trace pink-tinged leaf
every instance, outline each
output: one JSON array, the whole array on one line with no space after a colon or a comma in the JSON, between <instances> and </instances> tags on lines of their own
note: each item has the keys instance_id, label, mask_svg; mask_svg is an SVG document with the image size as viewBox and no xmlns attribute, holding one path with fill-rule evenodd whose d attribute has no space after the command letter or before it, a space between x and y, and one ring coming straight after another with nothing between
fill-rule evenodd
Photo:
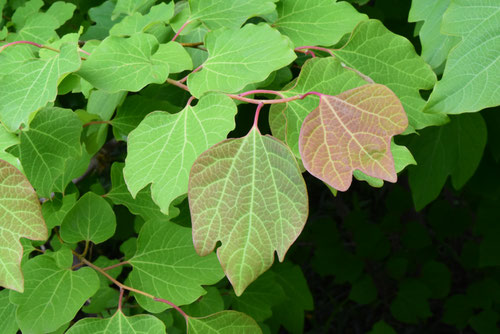
<instances>
[{"instance_id":1,"label":"pink-tinged leaf","mask_svg":"<svg viewBox=\"0 0 500 334\"><path fill-rule=\"evenodd\" d=\"M23 250L22 246L19 240L22 237L34 240L47 240L47 229L41 213L41 207L37 196L32 186L23 174L15 167L3 160L0 160L0 274L0 286L15 290L22 292L24 291L24 280L21 268L21 261Z\"/></svg>"},{"instance_id":2,"label":"pink-tinged leaf","mask_svg":"<svg viewBox=\"0 0 500 334\"><path fill-rule=\"evenodd\" d=\"M206 255L213 251L218 240L223 242L217 251L218 258L226 275L232 284L237 295L241 295L247 286L272 265L275 251L282 262L285 254L302 230L308 215L308 203L306 187L294 156L288 147L273 137L261 135L255 126L244 138L228 139L214 146L198 157L191 170L189 181L189 200L193 230L193 238L196 251L201 255Z\"/></svg>"},{"instance_id":3,"label":"pink-tinged leaf","mask_svg":"<svg viewBox=\"0 0 500 334\"><path fill-rule=\"evenodd\" d=\"M352 181L353 170L359 170L368 175L395 183L397 176L390 148L392 136L402 133L408 125L407 117L401 103L395 94L386 86L378 84L370 84L352 89L335 96L321 95L319 106L306 117L301 129L299 141L299 148L304 166L312 174L337 190L344 191L348 189Z\"/></svg>"}]
</instances>

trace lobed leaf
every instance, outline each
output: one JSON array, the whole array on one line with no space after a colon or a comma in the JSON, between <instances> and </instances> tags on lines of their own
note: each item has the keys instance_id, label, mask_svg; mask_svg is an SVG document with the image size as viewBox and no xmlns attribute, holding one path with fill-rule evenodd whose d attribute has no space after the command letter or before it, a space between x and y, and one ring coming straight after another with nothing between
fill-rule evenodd
<instances>
[{"instance_id":1,"label":"lobed leaf","mask_svg":"<svg viewBox=\"0 0 500 334\"><path fill-rule=\"evenodd\" d=\"M112 317L103 319L95 318L84 318L75 323L66 333L69 334L86 334L90 333L97 334L165 334L165 326L162 321L152 315L142 314L129 317L123 314L121 310L118 310Z\"/></svg>"},{"instance_id":2,"label":"lobed leaf","mask_svg":"<svg viewBox=\"0 0 500 334\"><path fill-rule=\"evenodd\" d=\"M23 253L23 248L19 238L27 238L33 240L47 240L47 230L42 216L40 204L37 196L34 190L26 178L20 171L10 164L3 160L0 160L0 215L2 218L0 225L0 238L1 242L0 251L0 285L4 287L22 292L24 291L24 281L23 274L21 270L21 260Z\"/></svg>"},{"instance_id":3,"label":"lobed leaf","mask_svg":"<svg viewBox=\"0 0 500 334\"><path fill-rule=\"evenodd\" d=\"M136 33L143 32L153 25L159 23L167 23L172 17L174 13L174 3L172 2L168 4L161 3L151 8L148 14L144 15L138 12L133 13L131 16L126 17L120 22L113 26L109 32L110 35L119 36L130 36Z\"/></svg>"},{"instance_id":4,"label":"lobed leaf","mask_svg":"<svg viewBox=\"0 0 500 334\"><path fill-rule=\"evenodd\" d=\"M265 24L256 25L248 24L238 30L221 29L209 32L205 35L205 45L209 54L208 58L202 65L203 69L188 76L188 87L193 96L199 97L210 91L216 91L228 93L236 93L249 84L262 81L268 77L272 72L291 63L296 57L288 40L277 31Z\"/></svg>"},{"instance_id":5,"label":"lobed leaf","mask_svg":"<svg viewBox=\"0 0 500 334\"><path fill-rule=\"evenodd\" d=\"M170 203L179 196L187 192L189 172L193 163L200 154L211 146L224 139L235 126L234 119L237 110L233 101L227 96L219 94L204 96L195 107L188 106L175 115L164 112L155 112L148 115L135 130L130 133L128 143L128 151L124 171L125 180L132 196L135 197L140 190L150 183L152 196L162 211L167 215Z\"/></svg>"},{"instance_id":6,"label":"lobed leaf","mask_svg":"<svg viewBox=\"0 0 500 334\"><path fill-rule=\"evenodd\" d=\"M368 175L392 182L396 181L397 177L390 148L391 137L404 131L409 123L399 100L393 92L385 86L377 84L368 84L345 92L335 96L321 95L319 107L307 116L302 126L299 141L299 147L304 167L313 175L339 191L344 191L348 189L352 181L352 172L357 169Z\"/></svg>"},{"instance_id":7,"label":"lobed leaf","mask_svg":"<svg viewBox=\"0 0 500 334\"><path fill-rule=\"evenodd\" d=\"M198 256L193 248L190 229L170 222L154 221L148 221L141 229L137 242L137 252L128 262L134 267L129 276L129 281L131 286L151 294L157 297L166 299L178 305L190 304L207 292L200 285L210 285L215 283L223 277L223 273L214 254L204 257ZM156 313L163 311L170 306L155 301L135 293L135 297L141 306L150 312Z\"/></svg>"},{"instance_id":8,"label":"lobed leaf","mask_svg":"<svg viewBox=\"0 0 500 334\"><path fill-rule=\"evenodd\" d=\"M301 232L306 220L308 212L307 192L303 178L291 151L281 142L270 136L263 137L255 127L244 138L228 139L214 146L202 154L193 165L189 179L189 200L193 230L193 238L196 250L202 256L211 253L219 239L223 243L217 250L218 258L237 295L241 295L247 286L270 267L274 260L274 251L277 251L279 259L283 261L286 252Z\"/></svg>"},{"instance_id":9,"label":"lobed leaf","mask_svg":"<svg viewBox=\"0 0 500 334\"><path fill-rule=\"evenodd\" d=\"M321 45L328 46L332 45L338 42L345 34L350 33L359 22L368 18L365 14L359 13L352 5L347 2L338 2L327 0L283 0L278 3L277 8L278 18L273 24L279 31L290 38L296 47Z\"/></svg>"}]
</instances>

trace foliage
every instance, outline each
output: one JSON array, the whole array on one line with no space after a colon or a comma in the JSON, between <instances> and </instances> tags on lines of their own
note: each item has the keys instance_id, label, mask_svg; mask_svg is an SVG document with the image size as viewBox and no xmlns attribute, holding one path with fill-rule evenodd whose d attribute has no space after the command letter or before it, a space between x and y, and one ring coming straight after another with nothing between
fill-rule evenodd
<instances>
[{"instance_id":1,"label":"foliage","mask_svg":"<svg viewBox=\"0 0 500 334\"><path fill-rule=\"evenodd\" d=\"M422 0L408 2L352 0L89 0L0 0L0 241L0 333L6 333L211 333L218 334L303 332L378 333L415 332L441 333L471 330L480 334L497 333L500 309L500 218L497 208L500 186L496 172L500 161L499 104L500 4L492 0L437 0L431 5Z\"/></svg>"}]
</instances>

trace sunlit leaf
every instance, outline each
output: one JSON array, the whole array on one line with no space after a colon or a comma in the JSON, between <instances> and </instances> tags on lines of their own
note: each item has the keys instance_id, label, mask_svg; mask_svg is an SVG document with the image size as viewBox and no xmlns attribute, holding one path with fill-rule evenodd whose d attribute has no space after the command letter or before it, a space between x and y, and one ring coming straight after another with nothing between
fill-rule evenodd
<instances>
[{"instance_id":1,"label":"sunlit leaf","mask_svg":"<svg viewBox=\"0 0 500 334\"><path fill-rule=\"evenodd\" d=\"M97 244L103 242L113 236L116 226L116 220L114 212L108 202L100 196L92 192L86 192L68 212L63 219L60 230L61 237L65 242L74 243L84 240L93 242Z\"/></svg>"},{"instance_id":2,"label":"sunlit leaf","mask_svg":"<svg viewBox=\"0 0 500 334\"><path fill-rule=\"evenodd\" d=\"M23 274L21 270L21 261L23 250L19 239L23 237L35 240L43 240L47 239L47 230L42 216L41 209L36 193L24 175L17 168L0 159L0 215L2 218L0 225L0 238L1 242L0 251L0 285L4 287L22 292L24 289L24 283Z\"/></svg>"},{"instance_id":3,"label":"sunlit leaf","mask_svg":"<svg viewBox=\"0 0 500 334\"><path fill-rule=\"evenodd\" d=\"M97 334L165 334L165 326L161 320L151 315L142 314L129 317L124 315L120 309L112 317L103 319L95 318L85 318L75 323L66 333L69 334L86 334L90 333Z\"/></svg>"},{"instance_id":4,"label":"sunlit leaf","mask_svg":"<svg viewBox=\"0 0 500 334\"><path fill-rule=\"evenodd\" d=\"M367 16L358 12L348 3L344 1L336 3L335 1L325 0L282 0L277 4L278 20L272 24L284 34L290 38L296 47L303 46L320 45L329 46L337 43L344 34L350 33L361 20L367 19Z\"/></svg>"},{"instance_id":5,"label":"sunlit leaf","mask_svg":"<svg viewBox=\"0 0 500 334\"><path fill-rule=\"evenodd\" d=\"M386 29L381 22L374 20L360 22L354 31L348 43L340 49L332 51L337 58L349 66L356 69L371 78L377 83L383 84L393 90L400 100L407 114L409 122L408 131L419 129L432 125L440 125L446 123L446 115L439 115L429 114L422 111L425 105L425 101L420 95L420 90L427 90L432 89L436 81L436 76L422 58L417 55L413 46L406 38L395 34Z\"/></svg>"},{"instance_id":6,"label":"sunlit leaf","mask_svg":"<svg viewBox=\"0 0 500 334\"><path fill-rule=\"evenodd\" d=\"M214 94L203 97L195 107L188 106L176 114L170 114L166 112L155 112L148 115L135 130L130 133L128 141L128 153L124 170L125 179L131 194L135 197L140 190L152 182L151 190L154 201L158 204L162 211L167 215L170 203L177 197L187 192L189 172L193 163L197 157L211 146L224 139L235 126L234 119L237 110L233 101L228 97L221 94Z\"/></svg>"},{"instance_id":7,"label":"sunlit leaf","mask_svg":"<svg viewBox=\"0 0 500 334\"><path fill-rule=\"evenodd\" d=\"M41 255L29 260L23 267L26 280L24 293L11 292L10 297L11 302L18 305L16 315L17 321L23 333L45 334L54 331L66 323L73 319L86 300L96 292L99 286L99 280L94 270L90 268L82 268L76 271L70 269L72 262L72 253L68 252L65 261L70 265L66 268L59 267L53 257L49 255Z\"/></svg>"},{"instance_id":8,"label":"sunlit leaf","mask_svg":"<svg viewBox=\"0 0 500 334\"><path fill-rule=\"evenodd\" d=\"M275 251L282 262L286 252L301 232L308 214L308 204L305 185L301 173L291 152L284 144L270 136L262 136L255 127L245 137L223 141L205 152L197 159L191 170L189 182L189 200L193 230L193 238L196 250L200 255L206 255L212 252L219 239L223 244L216 250L219 260L237 295L241 295L247 286L272 265Z\"/></svg>"},{"instance_id":9,"label":"sunlit leaf","mask_svg":"<svg viewBox=\"0 0 500 334\"><path fill-rule=\"evenodd\" d=\"M110 35L121 36L130 36L138 32L143 32L153 25L159 23L167 23L174 14L174 3L172 2L168 4L161 3L151 8L148 14L143 15L136 11L133 15L124 18L121 22L113 26L110 31Z\"/></svg>"},{"instance_id":10,"label":"sunlit leaf","mask_svg":"<svg viewBox=\"0 0 500 334\"><path fill-rule=\"evenodd\" d=\"M499 59L500 49L500 2L488 0L469 1L463 0L454 0L444 15L441 30L445 33L462 37L462 41L450 52L442 79L438 82L429 99L425 111L443 114L456 114L479 111L484 108L500 105L500 86L497 81L500 76L500 63Z\"/></svg>"},{"instance_id":11,"label":"sunlit leaf","mask_svg":"<svg viewBox=\"0 0 500 334\"><path fill-rule=\"evenodd\" d=\"M138 247L136 253L129 261L134 268L129 276L130 285L135 288L149 293L157 297L169 300L177 305L190 304L207 292L200 285L210 285L215 283L223 277L223 273L214 253L204 258L197 255L193 247L190 229L179 226L171 222L149 221L141 229L137 243ZM135 297L141 306L150 312L156 313L168 309L168 305L150 299L136 293Z\"/></svg>"},{"instance_id":12,"label":"sunlit leaf","mask_svg":"<svg viewBox=\"0 0 500 334\"><path fill-rule=\"evenodd\" d=\"M248 24L238 30L220 29L207 33L205 37L205 45L210 56L203 64L203 69L188 76L188 87L194 96L199 97L208 91L218 91L228 93L238 92L248 84L262 81L268 77L270 73L292 62L296 57L288 40L277 31L265 24L258 25Z\"/></svg>"},{"instance_id":13,"label":"sunlit leaf","mask_svg":"<svg viewBox=\"0 0 500 334\"><path fill-rule=\"evenodd\" d=\"M407 119L400 102L393 92L385 86L376 84L370 84L347 91L336 96L321 96L318 108L307 116L302 127L299 145L304 167L312 174L337 190L344 191L348 189L352 180L352 172L357 169L368 175L392 182L396 181L397 177L390 148L391 137L404 131L407 126Z\"/></svg>"},{"instance_id":14,"label":"sunlit leaf","mask_svg":"<svg viewBox=\"0 0 500 334\"><path fill-rule=\"evenodd\" d=\"M232 311L225 311L217 313L201 318L189 318L188 325L188 332L191 334L262 334L262 331L257 323L251 318L243 313Z\"/></svg>"},{"instance_id":15,"label":"sunlit leaf","mask_svg":"<svg viewBox=\"0 0 500 334\"><path fill-rule=\"evenodd\" d=\"M112 18L116 18L121 14L132 15L137 12L144 13L148 11L150 7L154 4L156 0L117 0L115 8L113 12Z\"/></svg>"}]
</instances>

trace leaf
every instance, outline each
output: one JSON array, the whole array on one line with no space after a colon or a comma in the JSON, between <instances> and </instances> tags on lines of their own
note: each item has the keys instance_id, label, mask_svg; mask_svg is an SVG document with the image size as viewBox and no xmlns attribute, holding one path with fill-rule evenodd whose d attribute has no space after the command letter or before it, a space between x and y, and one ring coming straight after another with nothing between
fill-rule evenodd
<instances>
[{"instance_id":1,"label":"leaf","mask_svg":"<svg viewBox=\"0 0 500 334\"><path fill-rule=\"evenodd\" d=\"M189 0L190 12L191 14L188 21L199 20L211 30L215 30L222 27L233 29L237 29L248 19L255 16L272 12L276 8L274 3L278 0L234 0L230 1L222 0Z\"/></svg>"},{"instance_id":2,"label":"leaf","mask_svg":"<svg viewBox=\"0 0 500 334\"><path fill-rule=\"evenodd\" d=\"M112 317L103 319L91 318L82 319L75 323L66 333L69 334L86 334L88 333L99 334L161 334L165 333L165 326L161 320L151 315L142 314L129 317L124 315L119 309Z\"/></svg>"},{"instance_id":3,"label":"leaf","mask_svg":"<svg viewBox=\"0 0 500 334\"><path fill-rule=\"evenodd\" d=\"M113 26L110 31L110 35L119 36L130 36L139 32L145 32L150 27L159 23L167 23L174 14L174 3L172 2L168 4L161 3L151 8L148 14L144 15L138 12L133 13L131 16L126 17L119 23Z\"/></svg>"},{"instance_id":4,"label":"leaf","mask_svg":"<svg viewBox=\"0 0 500 334\"><path fill-rule=\"evenodd\" d=\"M378 292L375 283L370 275L365 275L362 277L353 284L351 290L349 294L349 299L361 305L365 305L371 303L376 300Z\"/></svg>"},{"instance_id":5,"label":"leaf","mask_svg":"<svg viewBox=\"0 0 500 334\"><path fill-rule=\"evenodd\" d=\"M198 158L191 169L188 194L193 230L193 239L196 250L202 256L211 253L219 239L223 244L216 250L219 260L237 295L241 295L247 286L270 267L274 260L274 251L277 251L279 260L283 261L286 252L301 232L308 214L308 204L306 188L303 178L291 151L281 142L270 136L263 136L254 126L246 137L225 140L206 151Z\"/></svg>"},{"instance_id":6,"label":"leaf","mask_svg":"<svg viewBox=\"0 0 500 334\"><path fill-rule=\"evenodd\" d=\"M384 321L382 320L381 320L376 323L373 326L372 330L366 334L397 334L393 328Z\"/></svg>"},{"instance_id":7,"label":"leaf","mask_svg":"<svg viewBox=\"0 0 500 334\"><path fill-rule=\"evenodd\" d=\"M28 125L31 114L50 102L54 101L56 97L58 81L66 74L77 70L80 66L80 58L78 54L76 44L63 44L60 49L60 53L54 53L53 57L43 58L32 58L24 60L13 66L9 67L9 71L0 74L0 116L4 125L11 131L17 130L21 124ZM7 58L6 54L13 48L10 48L0 53L0 64L4 61L3 57Z\"/></svg>"},{"instance_id":8,"label":"leaf","mask_svg":"<svg viewBox=\"0 0 500 334\"><path fill-rule=\"evenodd\" d=\"M24 175L17 168L0 159L0 215L2 218L0 225L0 238L1 242L0 253L0 285L4 287L22 292L24 291L24 281L23 274L21 270L21 260L23 253L23 248L20 242L19 238L27 238L33 240L47 240L47 230L42 216L41 209L38 198L34 190Z\"/></svg>"},{"instance_id":9,"label":"leaf","mask_svg":"<svg viewBox=\"0 0 500 334\"><path fill-rule=\"evenodd\" d=\"M444 33L461 36L462 40L454 49L450 51L442 79L437 84L432 93L424 111L442 114L459 114L469 112L475 112L485 108L500 105L500 89L497 79L500 75L500 63L498 59L500 52L500 4L487 0L480 0L472 2L461 0L454 0L443 16L443 21L441 29Z\"/></svg>"},{"instance_id":10,"label":"leaf","mask_svg":"<svg viewBox=\"0 0 500 334\"><path fill-rule=\"evenodd\" d=\"M476 333L481 334L486 334L498 332L498 323L500 319L498 312L488 309L481 312L475 315L470 318L469 323L471 327Z\"/></svg>"},{"instance_id":11,"label":"leaf","mask_svg":"<svg viewBox=\"0 0 500 334\"><path fill-rule=\"evenodd\" d=\"M190 229L169 222L149 221L141 229L137 242L137 252L128 262L134 267L129 276L130 286L151 294L157 297L166 299L179 306L192 303L207 292L200 286L214 284L223 277L223 273L218 263L215 254L202 258L197 255L193 248ZM135 297L141 306L150 312L157 313L167 309L168 305L154 301L141 295L135 294Z\"/></svg>"},{"instance_id":12,"label":"leaf","mask_svg":"<svg viewBox=\"0 0 500 334\"><path fill-rule=\"evenodd\" d=\"M399 321L406 323L415 324L421 319L426 319L432 315L429 307L428 298L430 297L430 293L426 286L416 279L406 279L399 284L398 294L391 304L391 314Z\"/></svg>"},{"instance_id":13,"label":"leaf","mask_svg":"<svg viewBox=\"0 0 500 334\"><path fill-rule=\"evenodd\" d=\"M111 166L111 178L112 186L111 191L104 196L108 198L115 204L120 205L124 205L134 214L139 215L145 219L146 221L151 219L158 220L168 220L169 216L167 216L161 212L159 207L154 203L151 197L151 191L148 189L144 189L139 192L134 199L128 190L123 177L123 170L124 164L116 162Z\"/></svg>"},{"instance_id":14,"label":"leaf","mask_svg":"<svg viewBox=\"0 0 500 334\"><path fill-rule=\"evenodd\" d=\"M89 9L88 14L91 20L95 22L95 24L89 27L81 37L82 40L86 41L95 39L100 40L104 39L108 36L110 29L118 22L111 20L111 15L115 7L115 3L109 0L104 2L100 5Z\"/></svg>"},{"instance_id":15,"label":"leaf","mask_svg":"<svg viewBox=\"0 0 500 334\"><path fill-rule=\"evenodd\" d=\"M128 38L112 36L105 38L83 64L78 74L97 88L110 92L117 92L122 90L135 92L152 83L163 83L171 72L179 72L192 68L192 63L190 57L181 45L176 42L170 42L166 44L159 44L156 38L149 34L137 33Z\"/></svg>"},{"instance_id":16,"label":"leaf","mask_svg":"<svg viewBox=\"0 0 500 334\"><path fill-rule=\"evenodd\" d=\"M420 95L420 90L428 90L433 88L436 78L435 74L422 58L417 55L411 42L401 36L394 34L385 28L380 21L370 20L360 23L354 31L348 43L339 50L333 50L334 55L342 62L368 76L378 83L386 85L398 96L407 114L409 122L408 133L415 129L419 129L432 125L440 125L446 123L446 115L435 115L422 112L426 101Z\"/></svg>"},{"instance_id":17,"label":"leaf","mask_svg":"<svg viewBox=\"0 0 500 334\"><path fill-rule=\"evenodd\" d=\"M0 332L3 334L16 334L19 328L17 324L15 315L16 311L16 306L9 301L9 289L5 289L0 292L0 316L2 320L0 323Z\"/></svg>"},{"instance_id":18,"label":"leaf","mask_svg":"<svg viewBox=\"0 0 500 334\"><path fill-rule=\"evenodd\" d=\"M92 192L86 192L69 211L64 218L61 225L60 232L61 237L65 242L72 243L76 243L83 240L90 241L97 244L105 241L114 235L116 227L116 218L112 208L105 199Z\"/></svg>"},{"instance_id":19,"label":"leaf","mask_svg":"<svg viewBox=\"0 0 500 334\"><path fill-rule=\"evenodd\" d=\"M195 107L188 106L175 115L164 112L155 112L148 115L135 130L130 133L128 143L128 153L124 170L125 179L129 190L133 197L143 188L150 183L153 199L164 213L167 214L170 203L179 196L186 193L188 189L189 170L198 156L208 148L226 138L228 133L235 127L234 118L237 110L233 101L228 97L221 94L204 96Z\"/></svg>"},{"instance_id":20,"label":"leaf","mask_svg":"<svg viewBox=\"0 0 500 334\"><path fill-rule=\"evenodd\" d=\"M78 193L72 193L64 196L60 195L56 195L50 200L44 202L42 206L42 213L46 224L48 229L50 230L56 226L60 226L65 216L69 210L73 207L76 202L78 197Z\"/></svg>"},{"instance_id":21,"label":"leaf","mask_svg":"<svg viewBox=\"0 0 500 334\"><path fill-rule=\"evenodd\" d=\"M228 93L238 92L248 84L262 81L268 77L270 73L291 63L296 57L288 40L277 31L265 24L256 25L248 24L238 30L232 30L222 29L209 32L205 37L205 46L208 50L209 56L203 64L202 70L188 75L188 86L193 96L198 97L209 91L218 91Z\"/></svg>"},{"instance_id":22,"label":"leaf","mask_svg":"<svg viewBox=\"0 0 500 334\"><path fill-rule=\"evenodd\" d=\"M352 181L352 171L357 169L368 175L392 182L396 181L397 177L392 156L390 150L391 137L404 131L407 126L407 119L400 102L393 92L385 86L377 84L369 84L361 87L355 88L335 96L322 95L318 108L308 115L303 123L299 140L299 147L304 167L313 175L338 190L343 191L348 189Z\"/></svg>"},{"instance_id":23,"label":"leaf","mask_svg":"<svg viewBox=\"0 0 500 334\"><path fill-rule=\"evenodd\" d=\"M70 110L52 107L48 107L39 111L31 123L28 131L21 132L20 141L20 160L27 176L39 195L43 197L50 197L50 193L54 190L56 181L65 171L65 164L71 159L79 158L81 155L80 134L82 130L82 125L75 113Z\"/></svg>"},{"instance_id":24,"label":"leaf","mask_svg":"<svg viewBox=\"0 0 500 334\"><path fill-rule=\"evenodd\" d=\"M449 175L451 177L453 187L458 190L465 184L474 173L481 159L487 139L486 126L480 114L468 114L452 118L450 123L444 126L426 129L420 133L420 136L411 142L410 148L414 155L418 165L409 169L409 182L416 210L420 210L433 200L437 198Z\"/></svg>"},{"instance_id":25,"label":"leaf","mask_svg":"<svg viewBox=\"0 0 500 334\"><path fill-rule=\"evenodd\" d=\"M116 2L116 6L113 12L112 19L117 18L121 14L132 15L137 12L141 13L145 13L154 4L156 0L119 0Z\"/></svg>"},{"instance_id":26,"label":"leaf","mask_svg":"<svg viewBox=\"0 0 500 334\"><path fill-rule=\"evenodd\" d=\"M6 152L7 149L15 145L19 144L19 137L15 134L10 132L2 125L0 125L0 159L5 161L11 164L18 169L22 171L22 167L20 162L18 158L12 154Z\"/></svg>"},{"instance_id":27,"label":"leaf","mask_svg":"<svg viewBox=\"0 0 500 334\"><path fill-rule=\"evenodd\" d=\"M469 319L473 313L473 309L469 302L467 296L461 294L457 294L448 298L444 304L444 310L442 320L443 323L453 325L460 329L464 329L467 325Z\"/></svg>"},{"instance_id":28,"label":"leaf","mask_svg":"<svg viewBox=\"0 0 500 334\"><path fill-rule=\"evenodd\" d=\"M222 312L216 313L206 317L200 318L194 318L190 317L188 323L188 330L189 334L262 334L262 331L257 323L251 318L243 313L232 311L224 311Z\"/></svg>"},{"instance_id":29,"label":"leaf","mask_svg":"<svg viewBox=\"0 0 500 334\"><path fill-rule=\"evenodd\" d=\"M248 315L258 322L261 322L269 318L273 315L271 308L279 304L287 299L284 291L278 283L276 279L276 275L271 271L267 271L258 278L254 283L248 287L242 295L238 297L233 297L232 309L240 311Z\"/></svg>"},{"instance_id":30,"label":"leaf","mask_svg":"<svg viewBox=\"0 0 500 334\"><path fill-rule=\"evenodd\" d=\"M219 312L225 310L224 301L219 290L215 287L205 287L207 293L201 297L195 302L188 305L183 306L183 310L192 317L200 317L207 316L213 313Z\"/></svg>"},{"instance_id":31,"label":"leaf","mask_svg":"<svg viewBox=\"0 0 500 334\"><path fill-rule=\"evenodd\" d=\"M460 41L459 37L441 33L441 27L443 15L450 4L451 0L440 0L434 1L430 4L424 0L412 0L412 5L409 14L408 22L416 22L423 21L419 34L422 47L421 57L434 69L439 68L445 61L450 50Z\"/></svg>"},{"instance_id":32,"label":"leaf","mask_svg":"<svg viewBox=\"0 0 500 334\"><path fill-rule=\"evenodd\" d=\"M54 331L74 318L78 311L82 307L86 300L96 292L99 286L99 280L94 270L90 268L81 268L75 272L70 269L72 262L72 254L68 251L65 261L70 265L66 268L59 268L53 257L49 255L43 255L30 259L23 267L26 279L24 294L11 292L10 301L19 306L17 308L16 318L22 332L27 334L31 333L38 334L47 333Z\"/></svg>"},{"instance_id":33,"label":"leaf","mask_svg":"<svg viewBox=\"0 0 500 334\"><path fill-rule=\"evenodd\" d=\"M350 33L359 22L368 18L365 14L361 14L350 4L346 2L341 2L337 3L329 0L281 0L277 6L278 19L273 25L281 32L290 38L296 47L322 45L329 46L339 42L343 35Z\"/></svg>"},{"instance_id":34,"label":"leaf","mask_svg":"<svg viewBox=\"0 0 500 334\"><path fill-rule=\"evenodd\" d=\"M342 66L341 62L333 57L327 58L314 58L306 61L302 68L297 81L285 87L282 93L285 98L314 91L330 95L336 95L353 88L361 86L367 83L357 73ZM269 118L269 122L274 136L283 141L290 147L296 158L300 158L299 147L299 137L300 129L307 115L318 106L319 98L313 95L309 95L305 99L292 101L285 104L273 104L270 109Z\"/></svg>"},{"instance_id":35,"label":"leaf","mask_svg":"<svg viewBox=\"0 0 500 334\"><path fill-rule=\"evenodd\" d=\"M444 298L448 295L450 291L451 281L451 273L447 266L441 262L430 260L423 265L421 269L421 280L428 286L432 293L432 298L439 299Z\"/></svg>"}]
</instances>

